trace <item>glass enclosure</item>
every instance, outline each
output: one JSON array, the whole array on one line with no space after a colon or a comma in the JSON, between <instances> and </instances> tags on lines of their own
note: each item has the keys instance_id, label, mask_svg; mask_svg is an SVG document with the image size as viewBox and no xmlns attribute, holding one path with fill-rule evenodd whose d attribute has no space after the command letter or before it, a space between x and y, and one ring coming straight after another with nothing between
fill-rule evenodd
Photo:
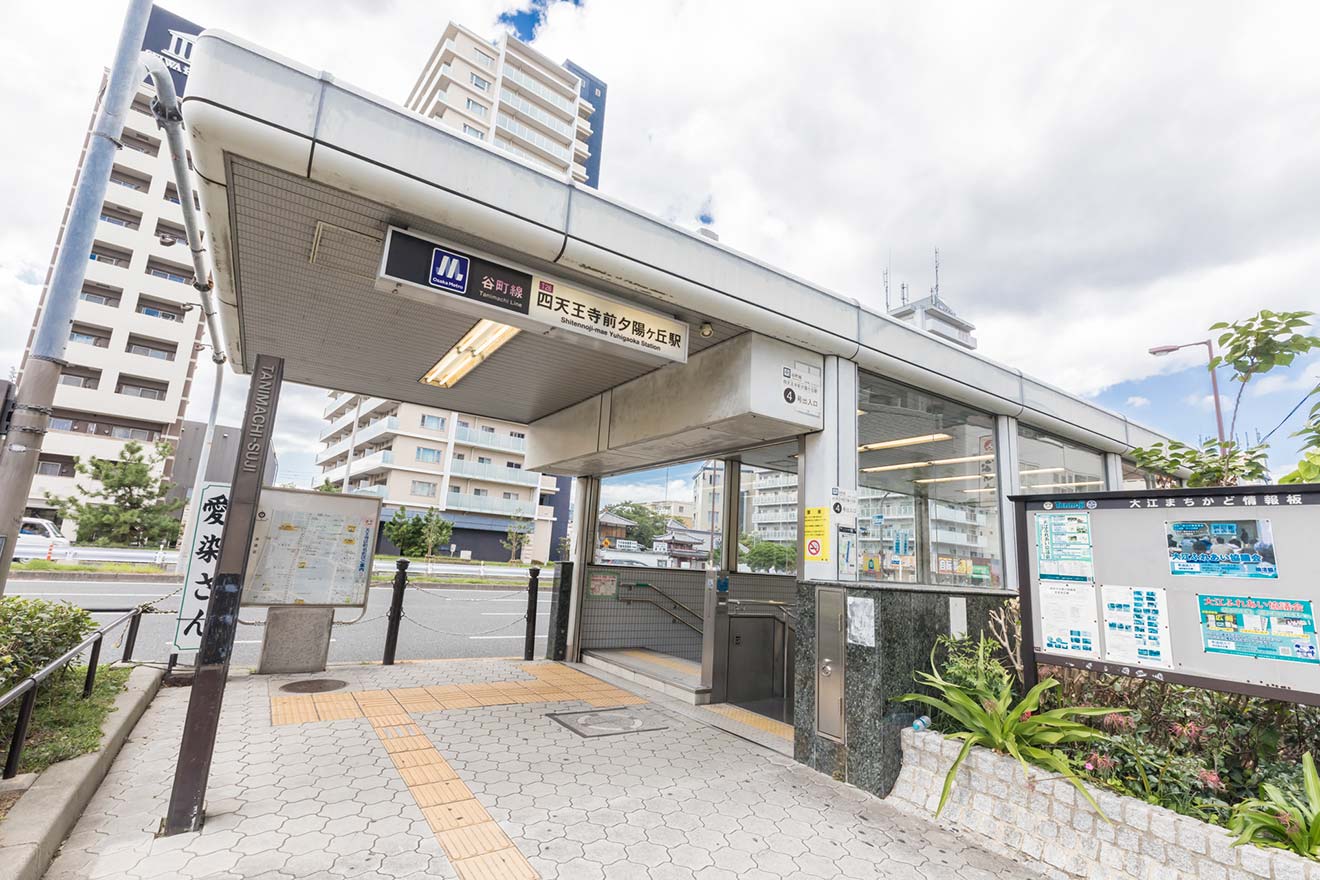
<instances>
[{"instance_id":1,"label":"glass enclosure","mask_svg":"<svg viewBox=\"0 0 1320 880\"><path fill-rule=\"evenodd\" d=\"M741 523L738 560L738 571L792 575L797 573L798 541L798 475L794 472L743 464L741 469L740 484L740 519Z\"/></svg>"},{"instance_id":2,"label":"glass enclosure","mask_svg":"<svg viewBox=\"0 0 1320 880\"><path fill-rule=\"evenodd\" d=\"M1018 429L1019 484L1023 493L1063 493L1098 491L1106 489L1104 459L1101 453L1059 437L1019 424Z\"/></svg>"},{"instance_id":3,"label":"glass enclosure","mask_svg":"<svg viewBox=\"0 0 1320 880\"><path fill-rule=\"evenodd\" d=\"M938 396L863 372L859 374L858 412L860 576L862 580L970 586L1003 587L1002 546L993 416Z\"/></svg>"},{"instance_id":4,"label":"glass enclosure","mask_svg":"<svg viewBox=\"0 0 1320 880\"><path fill-rule=\"evenodd\" d=\"M718 554L722 537L723 461L699 461L605 477L602 481L593 559L596 563L643 568L705 569Z\"/></svg>"}]
</instances>

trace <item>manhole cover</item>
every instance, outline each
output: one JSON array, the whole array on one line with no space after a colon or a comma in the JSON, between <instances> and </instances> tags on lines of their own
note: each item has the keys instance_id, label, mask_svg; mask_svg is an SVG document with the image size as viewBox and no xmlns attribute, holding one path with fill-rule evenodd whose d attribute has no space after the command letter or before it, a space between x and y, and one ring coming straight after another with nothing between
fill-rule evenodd
<instances>
[{"instance_id":1,"label":"manhole cover","mask_svg":"<svg viewBox=\"0 0 1320 880\"><path fill-rule=\"evenodd\" d=\"M548 713L547 716L583 737L600 737L666 729L667 725L661 724L644 713L636 710L619 708L613 709L580 711L557 713Z\"/></svg>"},{"instance_id":2,"label":"manhole cover","mask_svg":"<svg viewBox=\"0 0 1320 880\"><path fill-rule=\"evenodd\" d=\"M305 694L312 693L323 693L346 687L346 682L332 679L314 679L292 682L281 686L280 690L285 692Z\"/></svg>"}]
</instances>

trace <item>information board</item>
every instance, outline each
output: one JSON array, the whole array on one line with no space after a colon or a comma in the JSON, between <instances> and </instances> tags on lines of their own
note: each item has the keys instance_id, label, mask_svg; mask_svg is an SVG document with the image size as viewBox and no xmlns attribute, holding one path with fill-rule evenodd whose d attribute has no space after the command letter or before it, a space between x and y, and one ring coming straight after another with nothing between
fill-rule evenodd
<instances>
[{"instance_id":1,"label":"information board","mask_svg":"<svg viewBox=\"0 0 1320 880\"><path fill-rule=\"evenodd\" d=\"M303 605L307 606L362 607L366 604L380 517L380 497L264 487L259 496L254 535L249 554L246 585L243 594L243 604L257 606Z\"/></svg>"},{"instance_id":2,"label":"information board","mask_svg":"<svg viewBox=\"0 0 1320 880\"><path fill-rule=\"evenodd\" d=\"M1320 643L1315 614L1320 605L1320 561L1311 548L1320 532L1320 485L1271 485L1222 488L1014 496L1019 539L1024 638L1037 662L1172 682L1320 705Z\"/></svg>"}]
</instances>

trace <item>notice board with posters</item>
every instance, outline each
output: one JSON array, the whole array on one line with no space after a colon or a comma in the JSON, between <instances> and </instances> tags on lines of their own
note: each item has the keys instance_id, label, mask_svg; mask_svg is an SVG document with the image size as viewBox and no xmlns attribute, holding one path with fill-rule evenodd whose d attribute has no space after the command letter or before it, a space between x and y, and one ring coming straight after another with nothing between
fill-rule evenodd
<instances>
[{"instance_id":1,"label":"notice board with posters","mask_svg":"<svg viewBox=\"0 0 1320 880\"><path fill-rule=\"evenodd\" d=\"M366 604L380 519L381 498L373 496L263 487L260 494L242 601L244 605L261 606L297 605L331 607L362 607Z\"/></svg>"},{"instance_id":2,"label":"notice board with posters","mask_svg":"<svg viewBox=\"0 0 1320 880\"><path fill-rule=\"evenodd\" d=\"M1269 485L1226 488L1156 490L1014 497L1018 526L1024 642L1034 648L1035 661L1320 705L1320 550L1320 485Z\"/></svg>"}]
</instances>

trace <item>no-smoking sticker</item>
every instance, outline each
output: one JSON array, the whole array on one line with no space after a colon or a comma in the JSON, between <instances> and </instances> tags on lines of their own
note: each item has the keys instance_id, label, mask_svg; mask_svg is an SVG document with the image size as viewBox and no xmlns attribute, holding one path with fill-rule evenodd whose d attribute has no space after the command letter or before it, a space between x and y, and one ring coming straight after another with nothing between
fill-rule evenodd
<instances>
[{"instance_id":1,"label":"no-smoking sticker","mask_svg":"<svg viewBox=\"0 0 1320 880\"><path fill-rule=\"evenodd\" d=\"M807 551L808 555L813 556L819 555L821 547L820 541L817 539L812 539L807 542Z\"/></svg>"}]
</instances>

